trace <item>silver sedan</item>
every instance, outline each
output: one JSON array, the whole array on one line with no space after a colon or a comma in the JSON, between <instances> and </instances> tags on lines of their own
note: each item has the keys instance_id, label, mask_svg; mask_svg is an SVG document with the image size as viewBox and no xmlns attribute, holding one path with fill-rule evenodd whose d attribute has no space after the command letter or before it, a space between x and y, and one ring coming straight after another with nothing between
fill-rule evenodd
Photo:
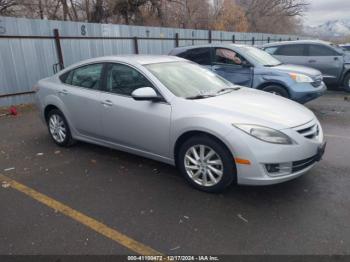
<instances>
[{"instance_id":1,"label":"silver sedan","mask_svg":"<svg viewBox=\"0 0 350 262\"><path fill-rule=\"evenodd\" d=\"M268 93L242 87L236 86L210 71L184 59L168 56L132 56L116 57L112 56L87 60L71 66L51 77L39 81L35 87L38 106L54 142L60 146L69 146L78 140L113 148L153 159L177 166L187 181L198 189L210 192L220 192L235 181L239 184L256 185L263 185L279 183L295 178L307 172L321 159L325 146L321 125L313 113L305 107L294 102Z\"/></svg>"}]
</instances>

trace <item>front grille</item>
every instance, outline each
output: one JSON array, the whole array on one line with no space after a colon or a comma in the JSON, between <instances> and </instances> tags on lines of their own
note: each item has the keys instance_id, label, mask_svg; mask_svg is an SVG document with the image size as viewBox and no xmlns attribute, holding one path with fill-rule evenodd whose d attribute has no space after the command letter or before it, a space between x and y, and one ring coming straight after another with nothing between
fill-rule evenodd
<instances>
[{"instance_id":1,"label":"front grille","mask_svg":"<svg viewBox=\"0 0 350 262\"><path fill-rule=\"evenodd\" d=\"M314 156L303 160L293 162L292 165L292 173L294 173L302 170L312 165L316 162L317 162L317 155Z\"/></svg>"},{"instance_id":2,"label":"front grille","mask_svg":"<svg viewBox=\"0 0 350 262\"><path fill-rule=\"evenodd\" d=\"M313 121L301 126L294 128L298 133L308 139L315 139L319 136L319 132L320 132L318 123L315 121Z\"/></svg>"},{"instance_id":3,"label":"front grille","mask_svg":"<svg viewBox=\"0 0 350 262\"><path fill-rule=\"evenodd\" d=\"M313 79L315 81L311 83L313 85L311 86L318 87L322 84L323 77L322 76L318 76Z\"/></svg>"}]
</instances>

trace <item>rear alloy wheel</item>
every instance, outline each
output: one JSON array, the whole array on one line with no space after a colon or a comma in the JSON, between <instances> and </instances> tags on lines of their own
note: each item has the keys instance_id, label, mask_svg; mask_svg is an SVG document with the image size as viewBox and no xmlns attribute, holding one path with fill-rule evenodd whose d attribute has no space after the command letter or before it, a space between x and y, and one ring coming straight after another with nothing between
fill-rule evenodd
<instances>
[{"instance_id":1,"label":"rear alloy wheel","mask_svg":"<svg viewBox=\"0 0 350 262\"><path fill-rule=\"evenodd\" d=\"M54 109L49 112L47 119L47 123L49 132L54 142L60 146L70 146L74 141L72 138L68 124L64 116L58 109Z\"/></svg>"},{"instance_id":2,"label":"rear alloy wheel","mask_svg":"<svg viewBox=\"0 0 350 262\"><path fill-rule=\"evenodd\" d=\"M350 73L349 73L345 76L344 81L344 87L345 91L350 92Z\"/></svg>"},{"instance_id":3,"label":"rear alloy wheel","mask_svg":"<svg viewBox=\"0 0 350 262\"><path fill-rule=\"evenodd\" d=\"M181 171L184 176L189 183L196 188L208 192L221 192L232 183L235 177L235 171L234 160L230 152L220 143L214 139L206 136L192 137L182 145L179 152L178 164Z\"/></svg>"},{"instance_id":4,"label":"rear alloy wheel","mask_svg":"<svg viewBox=\"0 0 350 262\"><path fill-rule=\"evenodd\" d=\"M277 86L268 86L262 89L262 90L273 94L287 98L289 98L289 94L288 93L283 87Z\"/></svg>"}]
</instances>

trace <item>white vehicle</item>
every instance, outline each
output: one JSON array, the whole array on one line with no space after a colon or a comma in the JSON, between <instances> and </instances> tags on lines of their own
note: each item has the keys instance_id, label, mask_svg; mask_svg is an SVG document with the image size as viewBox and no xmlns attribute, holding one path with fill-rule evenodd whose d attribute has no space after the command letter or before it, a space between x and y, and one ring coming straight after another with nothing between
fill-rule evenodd
<instances>
[{"instance_id":1,"label":"white vehicle","mask_svg":"<svg viewBox=\"0 0 350 262\"><path fill-rule=\"evenodd\" d=\"M235 181L239 184L252 185L267 185L287 181L302 175L312 168L322 157L325 147L324 137L320 123L312 112L305 107L293 101L262 91L236 86L207 69L181 58L166 56L127 56L123 57L105 57L88 60L72 66L52 77L41 80L36 86L37 92L37 104L54 142L61 146L71 145L74 140L80 140L125 151L174 165L177 165L188 182L198 189L211 192L221 191Z\"/></svg>"}]
</instances>

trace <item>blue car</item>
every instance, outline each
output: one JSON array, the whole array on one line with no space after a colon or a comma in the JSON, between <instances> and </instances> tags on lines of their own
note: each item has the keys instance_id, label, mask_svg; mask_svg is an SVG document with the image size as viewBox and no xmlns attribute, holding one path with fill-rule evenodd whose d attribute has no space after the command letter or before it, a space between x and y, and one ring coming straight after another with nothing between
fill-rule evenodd
<instances>
[{"instance_id":1,"label":"blue car","mask_svg":"<svg viewBox=\"0 0 350 262\"><path fill-rule=\"evenodd\" d=\"M205 45L174 48L169 55L178 56L190 60L208 68L231 82L235 84L262 90L291 99L300 103L305 103L319 97L324 94L327 88L323 81L322 75L320 71L306 67L294 65L283 64L265 51L250 46L231 44L212 44Z\"/></svg>"}]
</instances>

